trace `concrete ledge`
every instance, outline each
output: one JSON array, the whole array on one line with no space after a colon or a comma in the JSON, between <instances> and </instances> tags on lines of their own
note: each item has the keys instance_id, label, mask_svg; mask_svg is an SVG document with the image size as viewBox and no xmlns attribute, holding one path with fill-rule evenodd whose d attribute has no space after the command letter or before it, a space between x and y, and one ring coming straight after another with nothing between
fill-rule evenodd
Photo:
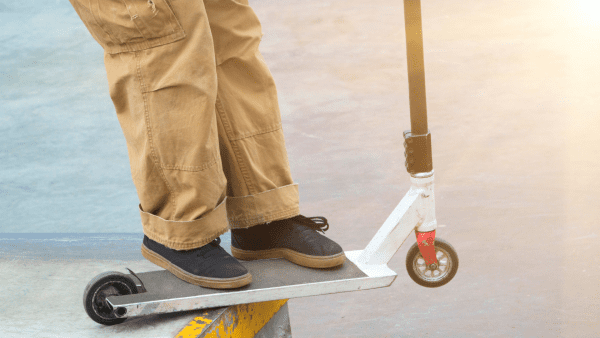
<instances>
[{"instance_id":1,"label":"concrete ledge","mask_svg":"<svg viewBox=\"0 0 600 338\"><path fill-rule=\"evenodd\" d=\"M0 256L24 259L47 260L91 259L115 261L146 260L141 254L140 249L144 233L0 233ZM221 236L221 246L230 253L230 233ZM161 269L157 265L156 270Z\"/></svg>"}]
</instances>

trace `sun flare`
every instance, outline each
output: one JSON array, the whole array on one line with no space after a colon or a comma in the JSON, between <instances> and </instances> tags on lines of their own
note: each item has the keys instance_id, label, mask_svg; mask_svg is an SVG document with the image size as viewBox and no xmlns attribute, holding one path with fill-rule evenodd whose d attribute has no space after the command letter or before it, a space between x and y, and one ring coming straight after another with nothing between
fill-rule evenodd
<instances>
[{"instance_id":1,"label":"sun flare","mask_svg":"<svg viewBox=\"0 0 600 338\"><path fill-rule=\"evenodd\" d=\"M568 1L568 7L571 11L571 16L576 20L579 25L586 26L593 26L597 27L600 26L600 2L596 1L586 0L582 0L578 1Z\"/></svg>"}]
</instances>

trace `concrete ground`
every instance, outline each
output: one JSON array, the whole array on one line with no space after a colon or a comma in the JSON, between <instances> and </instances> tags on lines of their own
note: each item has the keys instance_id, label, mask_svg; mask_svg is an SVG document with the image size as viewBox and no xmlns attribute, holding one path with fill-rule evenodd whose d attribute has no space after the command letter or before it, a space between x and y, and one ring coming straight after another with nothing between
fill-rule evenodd
<instances>
[{"instance_id":1,"label":"concrete ground","mask_svg":"<svg viewBox=\"0 0 600 338\"><path fill-rule=\"evenodd\" d=\"M451 337L595 337L600 335L600 257L595 250L598 242L600 210L600 116L598 106L600 94L600 21L596 2L556 0L462 1L422 1L428 109L436 180L438 235L455 245L460 258L460 268L453 282L436 290L417 286L404 271L405 253L414 240L410 237L389 265L400 275L390 288L289 301L293 337L389 337L412 336ZM347 250L363 249L407 190L410 183L403 164L402 131L409 128L407 80L402 2L386 0L330 2L316 1L253 0L251 4L264 25L261 49L277 83L292 174L300 186L302 213L308 216L326 215L332 226L327 233ZM125 145L108 94L100 50L67 3L37 4L32 1L0 2L0 211L3 216L0 233L73 232L141 232L135 193L129 174ZM35 321L73 323L74 332L98 329L75 308L47 312L45 319L31 318L30 307L55 306L65 297L76 297L58 289L76 274L79 285L105 269L122 268L126 262L90 260L82 269L35 259L23 264L3 253L0 268L13 276L0 281L12 304L21 299L33 300L30 306L0 307L0 332L16 329L6 322L16 322L31 335L42 336L48 327ZM141 336L177 318L160 316L130 328ZM25 296L20 285L34 280L50 288L38 297ZM154 268L141 260L128 267Z\"/></svg>"},{"instance_id":2,"label":"concrete ground","mask_svg":"<svg viewBox=\"0 0 600 338\"><path fill-rule=\"evenodd\" d=\"M195 311L131 319L122 324L108 327L95 323L87 316L83 306L83 292L90 279L104 271L118 271L126 274L126 266L136 272L141 272L157 270L156 266L143 258L140 252L141 234L109 234L86 237L71 235L53 234L30 236L6 235L0 234L0 271L3 277L0 283L3 291L3 300L0 306L0 336L5 337L141 337L173 337L194 318L201 312Z\"/></svg>"}]
</instances>

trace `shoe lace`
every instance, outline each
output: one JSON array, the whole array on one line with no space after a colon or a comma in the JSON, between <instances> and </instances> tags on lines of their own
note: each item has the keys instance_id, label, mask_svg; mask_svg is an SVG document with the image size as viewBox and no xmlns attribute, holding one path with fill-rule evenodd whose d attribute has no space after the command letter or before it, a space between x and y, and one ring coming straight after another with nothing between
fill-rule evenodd
<instances>
[{"instance_id":1,"label":"shoe lace","mask_svg":"<svg viewBox=\"0 0 600 338\"><path fill-rule=\"evenodd\" d=\"M208 249L210 248L208 245L199 250L196 255L199 257L205 257L205 258L214 256L214 255L219 253L219 251ZM217 247L219 246L221 242L220 237L217 237L217 238L210 242L209 245L213 247Z\"/></svg>"},{"instance_id":2,"label":"shoe lace","mask_svg":"<svg viewBox=\"0 0 600 338\"><path fill-rule=\"evenodd\" d=\"M301 224L309 227L314 230L324 233L329 229L329 225L326 218L321 216L310 217L306 217L302 215L298 215L300 216L293 217L292 219L297 222Z\"/></svg>"}]
</instances>

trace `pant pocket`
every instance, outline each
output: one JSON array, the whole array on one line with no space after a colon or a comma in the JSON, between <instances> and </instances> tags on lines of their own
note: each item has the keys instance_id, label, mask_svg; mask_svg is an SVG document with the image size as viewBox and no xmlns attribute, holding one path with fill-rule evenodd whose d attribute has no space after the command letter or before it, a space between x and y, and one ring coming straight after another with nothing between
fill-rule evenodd
<instances>
[{"instance_id":1,"label":"pant pocket","mask_svg":"<svg viewBox=\"0 0 600 338\"><path fill-rule=\"evenodd\" d=\"M173 12L167 0L93 0L89 1L77 0L70 0L75 9L90 32L109 54L141 50L183 39L185 34L179 22Z\"/></svg>"}]
</instances>

